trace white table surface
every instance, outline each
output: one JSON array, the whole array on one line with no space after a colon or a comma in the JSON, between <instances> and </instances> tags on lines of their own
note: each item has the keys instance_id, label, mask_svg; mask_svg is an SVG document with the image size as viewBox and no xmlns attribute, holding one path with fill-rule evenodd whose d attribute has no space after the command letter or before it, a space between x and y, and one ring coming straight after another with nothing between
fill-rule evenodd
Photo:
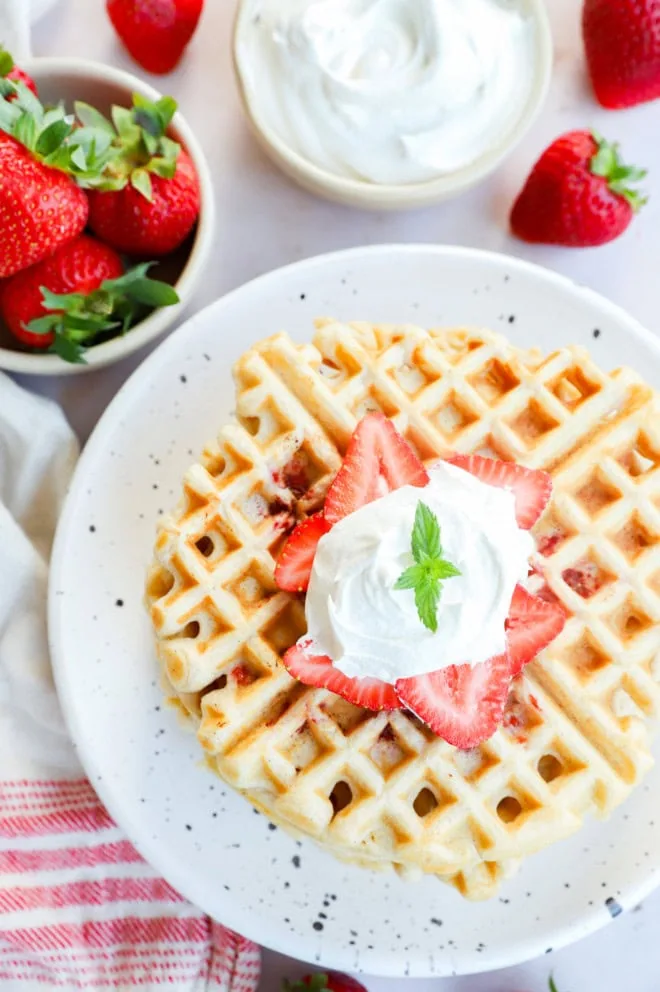
<instances>
[{"instance_id":1,"label":"white table surface","mask_svg":"<svg viewBox=\"0 0 660 992\"><path fill-rule=\"evenodd\" d=\"M660 197L653 199L625 237L613 245L583 252L522 245L507 235L507 211L534 158L555 135L572 127L592 126L621 141L630 160L653 170L648 186L660 192L660 102L620 114L601 111L590 97L581 54L578 0L548 0L556 41L555 78L546 111L517 153L488 184L454 202L420 212L399 215L369 214L320 202L294 187L269 164L247 133L232 77L229 52L234 3L229 0L207 0L203 23L180 70L165 81L166 90L174 94L202 142L214 170L219 219L214 258L195 302L195 310L253 277L278 266L322 252L369 243L392 242L458 243L517 254L558 270L605 293L655 330L660 293L658 250L660 243ZM505 972L473 978L420 981L365 980L370 992L410 989L419 992L544 992L552 968L561 992L660 992L660 892L642 907L595 936L570 949ZM95 58L139 72L118 46L100 0L62 0L34 31L35 55L67 55ZM119 365L77 378L43 380L21 377L23 384L59 400L83 441L118 388L144 356L140 355ZM261 991L277 992L283 975L303 974L300 966L267 952Z\"/></svg>"}]
</instances>

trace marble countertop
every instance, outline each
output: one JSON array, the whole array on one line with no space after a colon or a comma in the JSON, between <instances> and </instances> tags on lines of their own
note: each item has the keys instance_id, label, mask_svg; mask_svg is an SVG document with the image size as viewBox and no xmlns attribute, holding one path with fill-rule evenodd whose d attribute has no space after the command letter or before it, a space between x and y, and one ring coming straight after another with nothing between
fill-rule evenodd
<instances>
[{"instance_id":1,"label":"marble countertop","mask_svg":"<svg viewBox=\"0 0 660 992\"><path fill-rule=\"evenodd\" d=\"M248 133L234 86L229 53L234 4L228 0L207 0L203 23L181 68L162 84L175 95L203 145L213 168L218 206L218 226L213 260L193 306L196 310L231 289L268 270L322 252L364 244L391 242L457 243L510 253L544 264L606 294L655 331L660 292L657 273L660 221L660 197L652 200L624 238L602 249L583 251L526 246L509 237L506 221L508 209L535 157L561 130L594 125L608 137L620 139L628 159L651 170L648 188L660 190L660 102L626 112L608 113L595 106L589 92L582 61L577 0L550 0L549 5L556 45L554 80L546 110L514 156L490 181L458 200L430 209L398 215L370 214L325 203L297 189L268 163ZM624 987L632 992L657 992L660 988L660 892L643 906L612 924L608 929L567 950L504 972L471 978L419 981L364 979L370 992L445 990L455 992L544 992L551 970L561 992L613 992ZM94 58L137 71L118 45L99 0L62 0L37 26L34 37L35 55L66 55ZM145 353L115 366L77 378L50 379L19 378L22 383L60 402L83 442L105 407ZM302 966L266 952L261 990L276 992L284 975L303 974Z\"/></svg>"}]
</instances>

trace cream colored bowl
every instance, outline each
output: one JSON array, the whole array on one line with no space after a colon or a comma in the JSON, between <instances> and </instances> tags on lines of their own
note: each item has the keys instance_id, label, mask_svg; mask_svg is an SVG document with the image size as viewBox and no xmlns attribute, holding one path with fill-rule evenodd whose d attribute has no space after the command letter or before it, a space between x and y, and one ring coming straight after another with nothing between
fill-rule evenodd
<instances>
[{"instance_id":1,"label":"cream colored bowl","mask_svg":"<svg viewBox=\"0 0 660 992\"><path fill-rule=\"evenodd\" d=\"M186 148L194 163L200 180L201 194L201 209L196 231L182 247L159 266L157 276L175 286L181 302L175 306L157 310L124 335L88 349L85 354L87 365L67 364L57 355L30 351L22 348L0 323L0 369L35 375L67 375L81 373L119 361L160 336L179 319L191 300L210 255L215 227L215 205L210 169L198 140L180 112L173 120L172 134ZM138 77L96 62L65 58L36 58L21 63L35 79L43 101L53 103L63 99L69 107L76 100L84 100L107 114L112 104L131 105L132 93L139 93L152 100L157 100L162 94Z\"/></svg>"},{"instance_id":2,"label":"cream colored bowl","mask_svg":"<svg viewBox=\"0 0 660 992\"><path fill-rule=\"evenodd\" d=\"M234 26L233 47L233 62L242 103L253 131L269 157L291 178L308 191L331 200L362 208L383 210L400 210L431 205L456 196L477 184L494 171L519 142L537 117L545 101L551 77L553 57L552 35L544 0L524 0L535 25L535 73L528 99L518 119L504 135L499 143L490 148L470 165L432 180L414 184L385 185L343 177L320 168L288 146L260 116L256 110L243 74L239 54L239 38L246 20L250 15L250 0L240 0Z\"/></svg>"}]
</instances>

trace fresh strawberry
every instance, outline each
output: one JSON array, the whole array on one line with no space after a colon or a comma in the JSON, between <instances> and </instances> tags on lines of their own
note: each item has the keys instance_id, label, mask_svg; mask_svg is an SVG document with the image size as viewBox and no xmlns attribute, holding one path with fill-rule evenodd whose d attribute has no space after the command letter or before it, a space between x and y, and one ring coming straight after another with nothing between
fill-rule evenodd
<instances>
[{"instance_id":1,"label":"fresh strawberry","mask_svg":"<svg viewBox=\"0 0 660 992\"><path fill-rule=\"evenodd\" d=\"M154 104L135 94L133 110L114 108L113 117L119 132L114 141L114 154L101 179L89 183L90 227L98 237L121 252L138 257L160 257L174 252L191 233L200 212L200 184L192 159L180 146L166 135L177 107L173 99L165 97ZM84 123L98 121L98 114L86 105L76 104L77 114Z\"/></svg>"},{"instance_id":2,"label":"fresh strawberry","mask_svg":"<svg viewBox=\"0 0 660 992\"><path fill-rule=\"evenodd\" d=\"M56 169L49 168L16 140L5 133L0 132L0 278L8 277L52 254L58 247L81 233L87 223L88 209L86 196L69 175Z\"/></svg>"},{"instance_id":3,"label":"fresh strawberry","mask_svg":"<svg viewBox=\"0 0 660 992\"><path fill-rule=\"evenodd\" d=\"M359 423L351 439L342 465L327 494L324 512L329 523L333 525L344 517L385 494L406 485L422 487L428 483L429 477L423 465L413 450L388 419L381 413L372 413L365 416Z\"/></svg>"},{"instance_id":4,"label":"fresh strawberry","mask_svg":"<svg viewBox=\"0 0 660 992\"><path fill-rule=\"evenodd\" d=\"M511 227L514 234L526 241L577 247L599 246L615 239L628 228L634 215L647 200L631 186L645 177L646 171L622 164L617 144L610 144L594 132L572 131L558 138L543 154L534 167L512 210Z\"/></svg>"},{"instance_id":5,"label":"fresh strawberry","mask_svg":"<svg viewBox=\"0 0 660 992\"><path fill-rule=\"evenodd\" d=\"M8 328L17 339L29 347L42 349L51 348L66 361L81 362L84 348L98 342L100 337L126 330L145 312L145 307L165 306L179 301L171 286L146 278L147 266L140 266L123 275L123 262L114 250L90 237L82 235L57 249L50 257L0 283L0 315Z\"/></svg>"},{"instance_id":6,"label":"fresh strawberry","mask_svg":"<svg viewBox=\"0 0 660 992\"><path fill-rule=\"evenodd\" d=\"M17 339L30 347L47 348L54 342L55 333L39 334L29 330L28 325L48 312L44 306L43 288L54 294L82 293L87 294L97 289L107 279L116 279L123 274L123 265L120 258L114 250L87 236L82 235L61 247L47 259L21 272L0 284L0 312L6 326Z\"/></svg>"},{"instance_id":7,"label":"fresh strawberry","mask_svg":"<svg viewBox=\"0 0 660 992\"><path fill-rule=\"evenodd\" d=\"M13 84L22 84L28 88L36 96L38 93L36 84L32 78L23 70L15 65L14 61L10 53L0 46L0 97L4 97L7 101L14 101L16 98L16 93L12 91L3 92L4 88L1 84L4 79Z\"/></svg>"},{"instance_id":8,"label":"fresh strawberry","mask_svg":"<svg viewBox=\"0 0 660 992\"><path fill-rule=\"evenodd\" d=\"M171 72L178 64L197 27L203 8L203 0L106 0L106 7L114 28L130 54L144 69L155 74L165 74Z\"/></svg>"},{"instance_id":9,"label":"fresh strawberry","mask_svg":"<svg viewBox=\"0 0 660 992\"><path fill-rule=\"evenodd\" d=\"M286 652L283 659L284 665L292 676L307 685L327 689L357 706L374 711L402 709L393 687L387 683L372 678L352 679L346 676L334 666L330 658L306 653L310 644L303 641L295 645Z\"/></svg>"},{"instance_id":10,"label":"fresh strawberry","mask_svg":"<svg viewBox=\"0 0 660 992\"><path fill-rule=\"evenodd\" d=\"M546 472L526 468L513 462L507 462L475 455L455 455L447 460L452 464L467 471L487 484L509 490L514 492L517 524L523 529L531 529L543 512L552 494L552 479Z\"/></svg>"},{"instance_id":11,"label":"fresh strawberry","mask_svg":"<svg viewBox=\"0 0 660 992\"><path fill-rule=\"evenodd\" d=\"M506 653L475 666L468 665L452 666L431 674L398 680L395 686L396 693L401 702L443 739L458 748L469 749L491 737L502 721L511 680L510 661Z\"/></svg>"},{"instance_id":12,"label":"fresh strawberry","mask_svg":"<svg viewBox=\"0 0 660 992\"><path fill-rule=\"evenodd\" d=\"M283 985L283 992L367 992L365 986L348 976L335 972L330 972L306 976L298 982L285 981Z\"/></svg>"},{"instance_id":13,"label":"fresh strawberry","mask_svg":"<svg viewBox=\"0 0 660 992\"><path fill-rule=\"evenodd\" d=\"M308 587L317 546L322 537L331 529L323 514L317 514L300 523L290 535L279 557L275 571L275 582L280 589L291 592L304 592Z\"/></svg>"},{"instance_id":14,"label":"fresh strawberry","mask_svg":"<svg viewBox=\"0 0 660 992\"><path fill-rule=\"evenodd\" d=\"M77 128L74 119L60 107L46 109L28 88L19 87L14 101L0 100L0 278L7 277L51 255L56 249L82 232L88 219L88 201L78 183L98 178L113 154L108 137L94 128Z\"/></svg>"},{"instance_id":15,"label":"fresh strawberry","mask_svg":"<svg viewBox=\"0 0 660 992\"><path fill-rule=\"evenodd\" d=\"M582 17L582 30L591 80L598 100L605 107L612 109L625 108L660 97L660 0L585 0Z\"/></svg>"},{"instance_id":16,"label":"fresh strawberry","mask_svg":"<svg viewBox=\"0 0 660 992\"><path fill-rule=\"evenodd\" d=\"M549 602L531 594L519 584L515 589L508 618L506 622L507 640L512 677L518 676L526 665L530 662L549 644L555 639L564 628L567 618L565 611L559 603Z\"/></svg>"}]
</instances>

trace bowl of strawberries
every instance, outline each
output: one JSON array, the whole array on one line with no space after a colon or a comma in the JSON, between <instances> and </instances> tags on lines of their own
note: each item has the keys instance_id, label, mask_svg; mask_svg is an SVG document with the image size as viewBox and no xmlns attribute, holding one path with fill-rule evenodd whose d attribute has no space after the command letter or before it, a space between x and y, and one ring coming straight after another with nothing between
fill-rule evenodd
<instances>
[{"instance_id":1,"label":"bowl of strawberries","mask_svg":"<svg viewBox=\"0 0 660 992\"><path fill-rule=\"evenodd\" d=\"M0 369L40 375L77 373L118 361L156 339L179 318L199 282L210 253L215 225L214 202L210 170L197 140L173 100L131 74L97 63L71 59L34 59L16 67L8 53L0 50Z\"/></svg>"}]
</instances>

